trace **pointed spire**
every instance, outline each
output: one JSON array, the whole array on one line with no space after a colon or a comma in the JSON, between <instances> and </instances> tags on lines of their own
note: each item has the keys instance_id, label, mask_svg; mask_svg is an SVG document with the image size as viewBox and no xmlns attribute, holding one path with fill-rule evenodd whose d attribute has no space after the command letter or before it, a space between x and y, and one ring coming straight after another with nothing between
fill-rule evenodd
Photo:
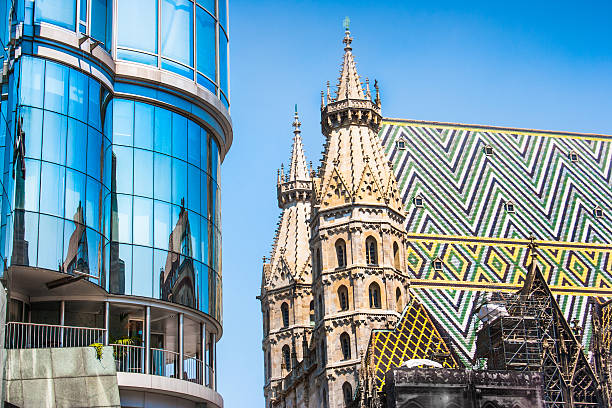
<instances>
[{"instance_id":1,"label":"pointed spire","mask_svg":"<svg viewBox=\"0 0 612 408\"><path fill-rule=\"evenodd\" d=\"M304 154L300 128L301 124L297 110L297 104L295 105L294 120L292 125L294 128L294 135L288 182L289 181L303 180L302 181L310 180L310 176L307 168L305 156Z\"/></svg>"},{"instance_id":2,"label":"pointed spire","mask_svg":"<svg viewBox=\"0 0 612 408\"><path fill-rule=\"evenodd\" d=\"M371 94L369 84L369 78L366 78L366 99L371 100Z\"/></svg>"},{"instance_id":3,"label":"pointed spire","mask_svg":"<svg viewBox=\"0 0 612 408\"><path fill-rule=\"evenodd\" d=\"M337 100L348 99L364 99L364 95L359 75L357 73L351 45L353 39L350 35L348 23L348 17L345 21L345 36L343 40L345 54L344 54L340 78L337 91Z\"/></svg>"}]
</instances>

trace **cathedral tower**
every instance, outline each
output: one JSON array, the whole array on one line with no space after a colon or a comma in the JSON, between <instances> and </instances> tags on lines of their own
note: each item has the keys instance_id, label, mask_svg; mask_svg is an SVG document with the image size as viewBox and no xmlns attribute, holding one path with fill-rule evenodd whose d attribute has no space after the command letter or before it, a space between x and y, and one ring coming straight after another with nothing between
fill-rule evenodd
<instances>
[{"instance_id":1,"label":"cathedral tower","mask_svg":"<svg viewBox=\"0 0 612 408\"><path fill-rule=\"evenodd\" d=\"M367 79L365 91L357 72L351 46L352 40L347 27L343 41L345 48L336 96L332 98L328 84L327 97L322 94L321 109L321 124L325 142L321 166L313 184L310 246L313 260L313 281L312 288L315 307L315 321L313 344L316 348L320 371L317 397L325 407L343 407L345 399L352 394L357 382L360 356L366 350L372 329L389 327L395 323L405 302L409 283L404 263L406 234L404 225L405 217L394 174L382 150L378 134L382 118L378 84L374 83L375 97L373 101Z\"/></svg>"},{"instance_id":2,"label":"cathedral tower","mask_svg":"<svg viewBox=\"0 0 612 408\"><path fill-rule=\"evenodd\" d=\"M309 242L310 236L309 220L311 215L311 197L313 189L311 170L307 168L302 142L299 119L296 106L293 125L294 129L293 145L288 174L281 165L278 175L277 188L278 205L282 210L270 259L264 258L261 292L260 296L264 326L264 339L262 345L264 355L266 408L270 406L269 401L274 398L273 391L275 387L304 356L305 345L310 337L314 320L311 288L312 282Z\"/></svg>"}]
</instances>

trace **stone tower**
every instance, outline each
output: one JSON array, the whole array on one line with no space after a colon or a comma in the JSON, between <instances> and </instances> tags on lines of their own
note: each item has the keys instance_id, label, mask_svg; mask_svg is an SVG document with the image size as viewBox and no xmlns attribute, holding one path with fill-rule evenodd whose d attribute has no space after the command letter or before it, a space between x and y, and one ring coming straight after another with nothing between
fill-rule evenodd
<instances>
[{"instance_id":1,"label":"stone tower","mask_svg":"<svg viewBox=\"0 0 612 408\"><path fill-rule=\"evenodd\" d=\"M282 211L277 228L273 247L269 261L264 258L260 299L263 317L264 335L262 346L264 354L265 387L266 407L270 406L269 400L273 398L272 390L304 356L314 323L310 253L309 243L310 235L309 221L311 214L311 199L313 188L311 172L307 167L302 143L299 119L296 106L293 127L294 138L288 174L286 174L282 164L278 174L277 191L278 204Z\"/></svg>"},{"instance_id":2,"label":"stone tower","mask_svg":"<svg viewBox=\"0 0 612 408\"><path fill-rule=\"evenodd\" d=\"M343 407L346 396L355 390L361 353L366 351L372 329L392 327L396 321L408 295L409 282L405 265L405 216L394 174L382 150L378 134L381 123L381 105L378 86L375 82L375 98L373 102L367 79L365 92L357 71L351 47L352 40L348 27L343 42L345 46L340 76L335 98L331 97L328 84L327 98L321 97L321 126L325 141L321 167L313 183L310 247L313 261L313 280L312 289L315 306L315 319L313 345L317 350L317 358L324 373L318 392L324 407Z\"/></svg>"}]
</instances>

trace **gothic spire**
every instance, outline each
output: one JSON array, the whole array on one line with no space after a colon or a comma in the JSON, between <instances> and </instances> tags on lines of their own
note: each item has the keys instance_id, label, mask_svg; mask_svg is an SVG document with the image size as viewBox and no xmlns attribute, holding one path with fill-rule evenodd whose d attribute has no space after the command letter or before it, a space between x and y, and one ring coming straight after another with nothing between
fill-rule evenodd
<instances>
[{"instance_id":1,"label":"gothic spire","mask_svg":"<svg viewBox=\"0 0 612 408\"><path fill-rule=\"evenodd\" d=\"M345 36L343 40L345 53L344 54L337 92L336 99L338 101L346 99L365 99L363 90L359 75L357 73L356 66L352 52L351 44L353 39L348 28L348 24L345 24Z\"/></svg>"},{"instance_id":2,"label":"gothic spire","mask_svg":"<svg viewBox=\"0 0 612 408\"><path fill-rule=\"evenodd\" d=\"M294 181L298 180L305 181L310 180L310 175L308 171L302 143L300 126L301 126L297 110L297 104L295 105L294 120L292 124L294 136L293 141L292 153L290 161L289 177L289 181Z\"/></svg>"}]
</instances>

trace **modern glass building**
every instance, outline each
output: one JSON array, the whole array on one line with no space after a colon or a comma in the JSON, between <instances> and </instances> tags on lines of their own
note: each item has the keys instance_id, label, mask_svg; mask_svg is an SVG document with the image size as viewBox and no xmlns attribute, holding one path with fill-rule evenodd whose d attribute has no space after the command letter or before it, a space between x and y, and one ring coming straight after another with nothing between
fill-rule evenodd
<instances>
[{"instance_id":1,"label":"modern glass building","mask_svg":"<svg viewBox=\"0 0 612 408\"><path fill-rule=\"evenodd\" d=\"M101 333L100 342L114 346L122 402L133 407L142 395L165 391L134 386L133 373L165 377L201 385L175 397L194 404L206 402L211 406L222 406L222 399L215 391L215 345L222 333L221 287L220 166L233 140L229 110L228 33L227 0L1 0L3 61L0 134L1 202L0 255L3 261L2 278L9 295L8 342L11 330L40 330L40 324L61 330L63 345L68 328L78 327L88 333Z\"/></svg>"}]
</instances>

